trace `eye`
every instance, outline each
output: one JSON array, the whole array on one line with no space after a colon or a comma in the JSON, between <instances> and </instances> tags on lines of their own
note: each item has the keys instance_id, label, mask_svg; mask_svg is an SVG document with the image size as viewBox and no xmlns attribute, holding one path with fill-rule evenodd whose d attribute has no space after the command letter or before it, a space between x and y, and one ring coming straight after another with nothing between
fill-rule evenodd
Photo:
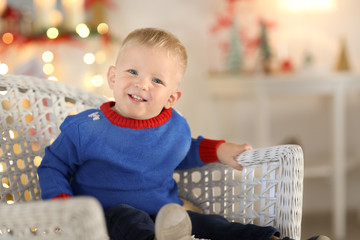
<instances>
[{"instance_id":1,"label":"eye","mask_svg":"<svg viewBox=\"0 0 360 240\"><path fill-rule=\"evenodd\" d=\"M129 72L129 73L133 75L137 75L137 71L132 69L131 69L127 71Z\"/></svg>"},{"instance_id":2,"label":"eye","mask_svg":"<svg viewBox=\"0 0 360 240\"><path fill-rule=\"evenodd\" d=\"M163 84L162 80L158 79L159 78L154 78L153 81L154 83L159 84Z\"/></svg>"}]
</instances>

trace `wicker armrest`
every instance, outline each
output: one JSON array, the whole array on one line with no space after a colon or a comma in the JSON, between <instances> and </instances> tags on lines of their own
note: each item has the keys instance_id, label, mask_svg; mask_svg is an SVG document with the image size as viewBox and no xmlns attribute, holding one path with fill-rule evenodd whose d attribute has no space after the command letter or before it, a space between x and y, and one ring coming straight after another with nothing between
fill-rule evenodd
<instances>
[{"instance_id":1,"label":"wicker armrest","mask_svg":"<svg viewBox=\"0 0 360 240\"><path fill-rule=\"evenodd\" d=\"M0 214L0 239L55 239L73 239L96 240L108 239L104 216L101 206L94 198L86 197L78 197L76 198L46 201L35 201L10 205L2 204Z\"/></svg>"},{"instance_id":2,"label":"wicker armrest","mask_svg":"<svg viewBox=\"0 0 360 240\"><path fill-rule=\"evenodd\" d=\"M214 214L220 214L224 216L228 219L245 223L252 223L264 226L273 226L279 229L282 234L296 239L300 239L302 208L303 176L303 155L301 147L296 145L282 145L272 147L250 150L245 152L237 157L237 161L244 166L243 171L239 172L219 163L209 164L200 168L191 169L187 171L179 171L175 173L174 177L178 183L180 197L191 202L205 213Z\"/></svg>"}]
</instances>

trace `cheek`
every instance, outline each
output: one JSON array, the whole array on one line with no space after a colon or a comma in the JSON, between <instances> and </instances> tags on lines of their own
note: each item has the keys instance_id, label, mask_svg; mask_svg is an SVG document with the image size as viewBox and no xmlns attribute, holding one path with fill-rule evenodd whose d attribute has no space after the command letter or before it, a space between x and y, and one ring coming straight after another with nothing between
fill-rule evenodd
<instances>
[{"instance_id":1,"label":"cheek","mask_svg":"<svg viewBox=\"0 0 360 240\"><path fill-rule=\"evenodd\" d=\"M124 79L117 79L117 80L115 84L115 88L119 91L121 91L125 89L129 84L126 83L129 82Z\"/></svg>"},{"instance_id":2,"label":"cheek","mask_svg":"<svg viewBox=\"0 0 360 240\"><path fill-rule=\"evenodd\" d=\"M113 93L114 97L122 97L126 91L123 85L119 84L115 84L113 89Z\"/></svg>"}]
</instances>

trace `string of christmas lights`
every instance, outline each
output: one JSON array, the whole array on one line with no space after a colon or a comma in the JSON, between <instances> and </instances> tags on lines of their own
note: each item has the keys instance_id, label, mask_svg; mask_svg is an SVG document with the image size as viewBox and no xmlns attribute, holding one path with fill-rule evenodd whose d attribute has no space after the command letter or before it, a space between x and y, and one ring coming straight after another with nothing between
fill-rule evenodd
<instances>
[{"instance_id":1,"label":"string of christmas lights","mask_svg":"<svg viewBox=\"0 0 360 240\"><path fill-rule=\"evenodd\" d=\"M14 72L14 68L18 67L18 62L12 58L7 57L7 55L14 55L13 51L18 51L18 58L21 52L26 46L32 46L32 48L37 50L35 54L39 56L42 62L41 72L47 79L58 81L59 79L56 73L60 64L58 62L56 46L63 44L72 45L75 47L82 47L85 42L90 42L90 39L94 39L100 43L95 51L91 52L85 49L81 61L94 69L93 74L87 74L87 81L89 81L92 87L101 87L104 82L104 76L95 72L99 67L94 65L100 65L105 63L108 56L108 51L107 47L110 43L119 41L110 34L109 27L105 19L104 9L109 6L113 7L114 3L109 0L61 0L62 8L65 18L63 19L62 14L58 9L54 9L56 0L34 0L33 3L34 10L32 15L22 9L18 9L6 3L6 0L0 0L0 74L10 74ZM88 15L87 21L83 16ZM37 16L42 13L42 17ZM31 15L31 18L25 17Z\"/></svg>"}]
</instances>

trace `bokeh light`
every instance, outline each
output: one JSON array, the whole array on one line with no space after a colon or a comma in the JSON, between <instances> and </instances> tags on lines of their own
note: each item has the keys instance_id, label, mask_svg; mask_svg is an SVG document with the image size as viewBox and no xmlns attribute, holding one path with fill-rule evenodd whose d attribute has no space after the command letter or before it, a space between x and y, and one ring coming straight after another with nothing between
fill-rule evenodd
<instances>
[{"instance_id":1,"label":"bokeh light","mask_svg":"<svg viewBox=\"0 0 360 240\"><path fill-rule=\"evenodd\" d=\"M7 65L8 64L2 63L0 65L0 74L3 75L7 74L9 69Z\"/></svg>"},{"instance_id":2,"label":"bokeh light","mask_svg":"<svg viewBox=\"0 0 360 240\"><path fill-rule=\"evenodd\" d=\"M14 37L12 33L7 32L3 34L2 39L5 44L9 44L13 43L14 39Z\"/></svg>"},{"instance_id":3,"label":"bokeh light","mask_svg":"<svg viewBox=\"0 0 360 240\"><path fill-rule=\"evenodd\" d=\"M47 63L48 63L52 62L54 58L54 54L50 51L45 51L42 55L42 60Z\"/></svg>"},{"instance_id":4,"label":"bokeh light","mask_svg":"<svg viewBox=\"0 0 360 240\"><path fill-rule=\"evenodd\" d=\"M57 80L59 79L54 76L50 76L49 75L48 80L55 81L59 81Z\"/></svg>"},{"instance_id":5,"label":"bokeh light","mask_svg":"<svg viewBox=\"0 0 360 240\"><path fill-rule=\"evenodd\" d=\"M59 35L59 30L56 28L54 27L52 27L48 29L47 32L47 37L50 39L56 39Z\"/></svg>"},{"instance_id":6,"label":"bokeh light","mask_svg":"<svg viewBox=\"0 0 360 240\"><path fill-rule=\"evenodd\" d=\"M78 24L76 27L76 31L78 35L82 38L85 38L89 36L90 34L90 30L87 26L86 24L80 23L82 24Z\"/></svg>"},{"instance_id":7,"label":"bokeh light","mask_svg":"<svg viewBox=\"0 0 360 240\"><path fill-rule=\"evenodd\" d=\"M109 30L109 28L107 24L105 23L101 23L97 26L97 30L99 34L107 34Z\"/></svg>"},{"instance_id":8,"label":"bokeh light","mask_svg":"<svg viewBox=\"0 0 360 240\"><path fill-rule=\"evenodd\" d=\"M52 74L54 71L54 66L50 63L48 63L44 65L43 68L43 72L48 75Z\"/></svg>"},{"instance_id":9,"label":"bokeh light","mask_svg":"<svg viewBox=\"0 0 360 240\"><path fill-rule=\"evenodd\" d=\"M94 54L92 53L86 53L83 58L83 60L86 64L90 64L89 65L94 63L96 59Z\"/></svg>"},{"instance_id":10,"label":"bokeh light","mask_svg":"<svg viewBox=\"0 0 360 240\"><path fill-rule=\"evenodd\" d=\"M91 80L92 85L96 87L100 87L104 84L104 80L102 76L100 75L96 75L92 77Z\"/></svg>"}]
</instances>

